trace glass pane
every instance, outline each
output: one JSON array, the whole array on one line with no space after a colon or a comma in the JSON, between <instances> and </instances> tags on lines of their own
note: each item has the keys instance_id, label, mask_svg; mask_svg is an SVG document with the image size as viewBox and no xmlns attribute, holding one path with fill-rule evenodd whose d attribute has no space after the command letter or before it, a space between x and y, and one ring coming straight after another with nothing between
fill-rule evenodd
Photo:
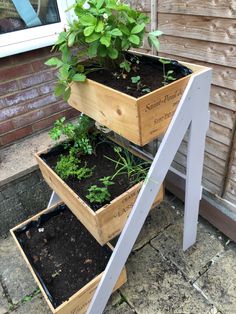
<instances>
[{"instance_id":1,"label":"glass pane","mask_svg":"<svg viewBox=\"0 0 236 314\"><path fill-rule=\"evenodd\" d=\"M0 0L0 34L2 34L14 31L50 24L60 22L60 18L57 4L57 0Z\"/></svg>"}]
</instances>

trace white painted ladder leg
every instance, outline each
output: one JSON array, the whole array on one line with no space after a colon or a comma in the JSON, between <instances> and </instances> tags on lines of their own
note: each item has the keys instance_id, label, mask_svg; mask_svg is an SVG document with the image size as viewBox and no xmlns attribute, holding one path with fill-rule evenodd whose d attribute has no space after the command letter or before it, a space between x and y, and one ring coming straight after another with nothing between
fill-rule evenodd
<instances>
[{"instance_id":1,"label":"white painted ladder leg","mask_svg":"<svg viewBox=\"0 0 236 314\"><path fill-rule=\"evenodd\" d=\"M52 193L48 204L48 208L54 205L60 201L61 200L57 194L53 191Z\"/></svg>"},{"instance_id":2,"label":"white painted ladder leg","mask_svg":"<svg viewBox=\"0 0 236 314\"><path fill-rule=\"evenodd\" d=\"M203 81L200 87L198 87L202 94L194 96L193 105L193 116L190 128L189 138L188 142L187 165L186 183L185 204L184 225L184 229L183 250L186 250L196 242L199 205L202 195L202 186L201 184L203 167L206 133L209 127L210 115L209 108L209 97L205 96L209 94L211 80L207 81Z\"/></svg>"}]
</instances>

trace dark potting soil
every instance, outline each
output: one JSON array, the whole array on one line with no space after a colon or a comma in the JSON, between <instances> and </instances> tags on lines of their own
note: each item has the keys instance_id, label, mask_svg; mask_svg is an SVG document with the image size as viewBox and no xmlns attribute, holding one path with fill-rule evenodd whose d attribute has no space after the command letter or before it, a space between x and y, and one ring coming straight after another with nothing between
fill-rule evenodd
<instances>
[{"instance_id":1,"label":"dark potting soil","mask_svg":"<svg viewBox=\"0 0 236 314\"><path fill-rule=\"evenodd\" d=\"M27 227L20 231L15 232L20 243L29 260L54 307L57 307L67 300L80 289L104 270L108 262L112 252L108 246L101 247L74 215L70 211L66 206L60 205L54 213L43 215L41 221L37 222L31 222Z\"/></svg>"},{"instance_id":2,"label":"dark potting soil","mask_svg":"<svg viewBox=\"0 0 236 314\"><path fill-rule=\"evenodd\" d=\"M112 72L107 70L103 70L95 71L87 75L88 78L124 93L125 93L136 98L143 96L148 93L141 90L148 87L152 91L164 86L163 81L164 81L163 72L163 64L155 58L140 56L138 59L140 64L136 64L134 60L132 63L133 65L131 72L127 74L127 78L123 78L120 74L120 70ZM182 65L176 61L172 60L170 63L165 65L165 70L166 74L170 69L174 71L172 75L177 80L188 75L192 73L192 71L186 67ZM141 87L137 90L137 85L132 83L131 77L141 76ZM132 55L128 54L128 59L132 58ZM172 83L172 81L168 83Z\"/></svg>"},{"instance_id":3,"label":"dark potting soil","mask_svg":"<svg viewBox=\"0 0 236 314\"><path fill-rule=\"evenodd\" d=\"M117 155L114 151L114 146L119 146L101 135L97 140L96 150L96 154L88 155L83 155L79 157L81 161L81 165L87 162L87 167L93 168L93 174L90 178L79 180L75 177L69 177L68 179L64 180L69 187L95 211L110 202L105 202L102 204L98 204L90 203L86 196L89 193L88 190L92 185L96 185L102 187L102 185L98 180L104 177L111 176L117 171L115 167L115 163L111 161L104 157L105 155L114 160L117 160ZM129 189L134 183L128 179L128 175L124 174L116 177L113 181L115 184L108 187L108 189L111 195L111 201L117 197ZM61 155L68 154L68 150L64 148L63 144L53 149L49 152L40 156L54 171L57 163L60 159ZM135 157L142 162L139 158Z\"/></svg>"}]
</instances>

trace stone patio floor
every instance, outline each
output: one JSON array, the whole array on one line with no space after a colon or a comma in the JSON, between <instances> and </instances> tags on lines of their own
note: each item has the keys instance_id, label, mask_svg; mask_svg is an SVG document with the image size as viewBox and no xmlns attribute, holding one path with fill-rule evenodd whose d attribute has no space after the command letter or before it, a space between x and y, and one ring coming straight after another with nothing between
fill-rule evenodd
<instances>
[{"instance_id":1,"label":"stone patio floor","mask_svg":"<svg viewBox=\"0 0 236 314\"><path fill-rule=\"evenodd\" d=\"M165 313L186 314L190 313L197 314L205 313L214 314L218 313L229 314L236 314L236 244L231 242L227 238L201 218L199 218L197 243L186 252L182 252L183 204L171 194L167 193L164 202L150 213L127 263L128 281L121 289L112 296L105 310L105 314L150 314ZM11 237L9 236L5 239L0 239L0 314L42 314L51 313L35 284L33 279L17 249Z\"/></svg>"}]
</instances>

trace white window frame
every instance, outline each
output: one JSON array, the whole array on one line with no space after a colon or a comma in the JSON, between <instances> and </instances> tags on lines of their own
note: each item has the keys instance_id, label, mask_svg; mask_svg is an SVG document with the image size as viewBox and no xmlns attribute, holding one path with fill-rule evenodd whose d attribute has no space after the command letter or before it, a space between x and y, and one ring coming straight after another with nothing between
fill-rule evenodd
<instances>
[{"instance_id":1,"label":"white window frame","mask_svg":"<svg viewBox=\"0 0 236 314\"><path fill-rule=\"evenodd\" d=\"M71 6L74 2L74 0L57 0L57 3L61 22L47 25L39 26L27 29L15 31L0 35L0 57L4 57L36 49L44 47L53 45L57 39L58 35L66 26L68 22L72 17L71 13L65 12L69 6Z\"/></svg>"}]
</instances>

